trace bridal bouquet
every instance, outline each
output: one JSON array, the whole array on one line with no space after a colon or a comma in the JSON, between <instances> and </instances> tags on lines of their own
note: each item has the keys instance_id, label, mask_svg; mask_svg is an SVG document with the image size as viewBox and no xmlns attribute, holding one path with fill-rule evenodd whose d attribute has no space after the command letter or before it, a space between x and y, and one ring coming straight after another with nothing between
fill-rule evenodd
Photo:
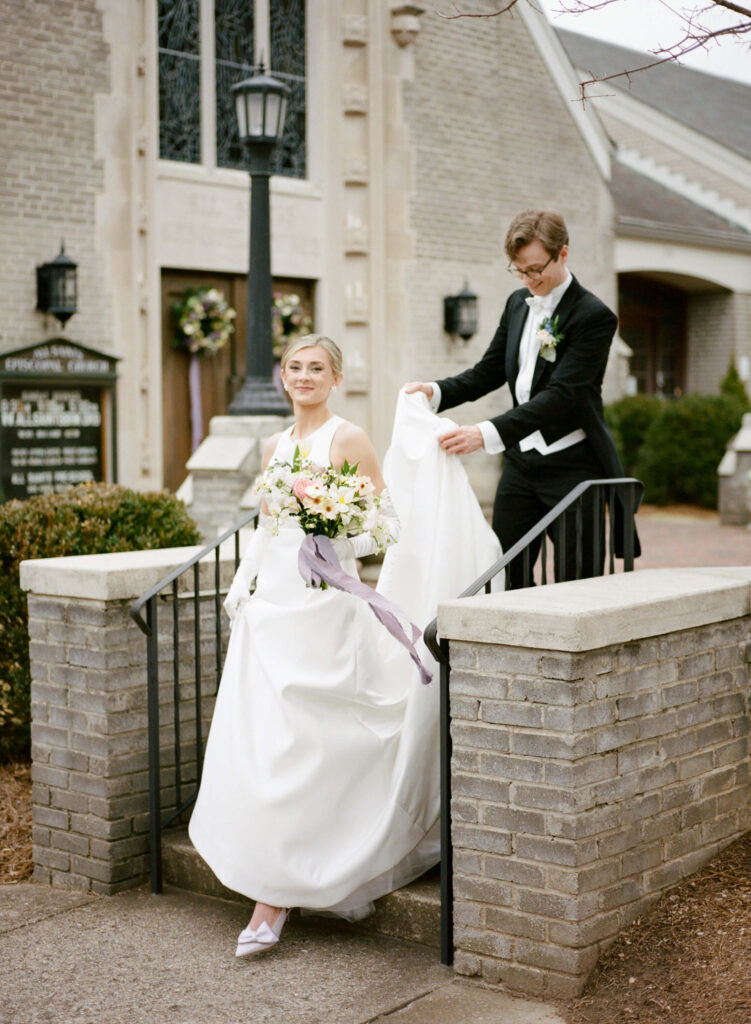
<instances>
[{"instance_id":1,"label":"bridal bouquet","mask_svg":"<svg viewBox=\"0 0 751 1024\"><path fill-rule=\"evenodd\" d=\"M295 450L293 461L271 463L255 484L256 495L265 500L268 511L274 522L273 531L278 532L281 521L295 519L304 533L330 538L351 537L366 533L371 535L380 552L394 541L385 516L380 511L380 501L369 478L357 473L357 464L351 466L346 461L340 470L315 465L309 458L302 456L299 444Z\"/></svg>"}]
</instances>

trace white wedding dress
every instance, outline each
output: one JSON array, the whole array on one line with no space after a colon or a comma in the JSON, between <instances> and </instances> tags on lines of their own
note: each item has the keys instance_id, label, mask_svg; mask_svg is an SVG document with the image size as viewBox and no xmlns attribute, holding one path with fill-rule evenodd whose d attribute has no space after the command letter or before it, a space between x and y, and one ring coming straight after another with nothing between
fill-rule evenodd
<instances>
[{"instance_id":1,"label":"white wedding dress","mask_svg":"<svg viewBox=\"0 0 751 1024\"><path fill-rule=\"evenodd\" d=\"M436 671L434 684L425 687L406 651L377 620L364 600L332 588L323 591L307 588L298 570L298 550L304 534L291 524L269 540L257 576L256 590L234 623L206 751L200 790L188 830L194 846L225 886L268 904L331 912L353 920L368 913L374 899L412 880L439 860L438 672L421 640L418 647L425 663ZM454 597L499 556L498 543L481 512L459 460L442 453L436 437L452 424L431 414L422 394L400 397L391 446L383 470L402 525L401 541L386 553L378 590L397 603L422 629L436 613L437 602ZM333 416L310 437L312 461L328 465L331 441L342 420ZM272 459L291 460L295 445L286 430ZM350 560L341 566L355 576L355 562Z\"/></svg>"}]
</instances>

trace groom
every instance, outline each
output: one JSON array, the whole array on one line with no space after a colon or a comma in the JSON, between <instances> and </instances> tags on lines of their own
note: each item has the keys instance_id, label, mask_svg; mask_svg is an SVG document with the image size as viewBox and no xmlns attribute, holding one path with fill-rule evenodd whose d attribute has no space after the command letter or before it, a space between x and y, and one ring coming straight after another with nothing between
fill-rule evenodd
<instances>
[{"instance_id":1,"label":"groom","mask_svg":"<svg viewBox=\"0 0 751 1024\"><path fill-rule=\"evenodd\" d=\"M425 392L434 411L443 411L479 398L508 382L513 400L513 409L475 425L458 427L441 438L442 447L451 454L466 454L482 448L490 454L504 452L504 467L495 498L492 524L504 550L508 550L577 484L588 479L624 476L603 412L601 386L618 317L575 279L568 270L568 231L561 215L551 210L525 210L515 217L506 235L505 250L510 262L508 270L526 285L510 295L490 346L476 365L453 377L433 383L411 383L405 390ZM604 559L603 522L597 524L601 542L596 555L592 543L592 491L584 498L581 576L600 575ZM573 579L577 574L574 511L567 515L565 543L555 543L555 580ZM525 585L521 555L507 569L507 587L517 588ZM540 540L530 550L530 571L538 555Z\"/></svg>"}]
</instances>

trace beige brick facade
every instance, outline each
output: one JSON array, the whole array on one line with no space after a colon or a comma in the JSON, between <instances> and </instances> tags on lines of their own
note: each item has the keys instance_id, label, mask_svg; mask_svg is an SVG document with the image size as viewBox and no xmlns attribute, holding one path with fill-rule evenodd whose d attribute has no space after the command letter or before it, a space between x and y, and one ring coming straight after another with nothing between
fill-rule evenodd
<instances>
[{"instance_id":1,"label":"beige brick facade","mask_svg":"<svg viewBox=\"0 0 751 1024\"><path fill-rule=\"evenodd\" d=\"M2 275L13 308L0 333L0 346L5 350L35 343L63 334L89 346L111 351L113 342L111 288L104 269L105 255L96 238L96 205L104 185L104 166L95 143L95 97L110 90L110 54L103 37L101 5L94 0L30 0L26 3L2 2L3 25L0 54L3 71L0 86L0 150L3 154L3 171L0 177L0 200L3 212ZM57 320L36 312L36 265L55 259L63 239L67 254L78 264L79 312L63 333Z\"/></svg>"}]
</instances>

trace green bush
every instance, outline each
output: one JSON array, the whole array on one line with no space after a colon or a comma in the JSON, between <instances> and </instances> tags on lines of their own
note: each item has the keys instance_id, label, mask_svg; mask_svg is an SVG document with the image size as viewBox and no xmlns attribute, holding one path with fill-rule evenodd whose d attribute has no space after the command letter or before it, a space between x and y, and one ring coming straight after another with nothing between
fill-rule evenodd
<instances>
[{"instance_id":1,"label":"green bush","mask_svg":"<svg viewBox=\"0 0 751 1024\"><path fill-rule=\"evenodd\" d=\"M725 396L690 395L664 404L647 432L633 472L645 484L645 500L653 504L686 503L711 508L717 507L717 468L730 438L739 430L744 409L737 399Z\"/></svg>"},{"instance_id":2,"label":"green bush","mask_svg":"<svg viewBox=\"0 0 751 1024\"><path fill-rule=\"evenodd\" d=\"M649 429L663 407L663 401L655 395L640 394L624 397L605 407L605 416L612 433L626 476L634 476L640 448Z\"/></svg>"},{"instance_id":3,"label":"green bush","mask_svg":"<svg viewBox=\"0 0 751 1024\"><path fill-rule=\"evenodd\" d=\"M751 403L743 383L733 361L731 361L727 372L720 384L720 393L738 402L742 408L744 413L751 411Z\"/></svg>"},{"instance_id":4,"label":"green bush","mask_svg":"<svg viewBox=\"0 0 751 1024\"><path fill-rule=\"evenodd\" d=\"M0 592L0 761L28 756L30 728L30 686L26 597L19 587L19 564L26 559L148 549L187 545L200 542L201 536L182 503L169 493L139 493L118 485L83 484L59 493L36 496L25 501L12 500L0 505L0 573L4 582Z\"/></svg>"}]
</instances>

